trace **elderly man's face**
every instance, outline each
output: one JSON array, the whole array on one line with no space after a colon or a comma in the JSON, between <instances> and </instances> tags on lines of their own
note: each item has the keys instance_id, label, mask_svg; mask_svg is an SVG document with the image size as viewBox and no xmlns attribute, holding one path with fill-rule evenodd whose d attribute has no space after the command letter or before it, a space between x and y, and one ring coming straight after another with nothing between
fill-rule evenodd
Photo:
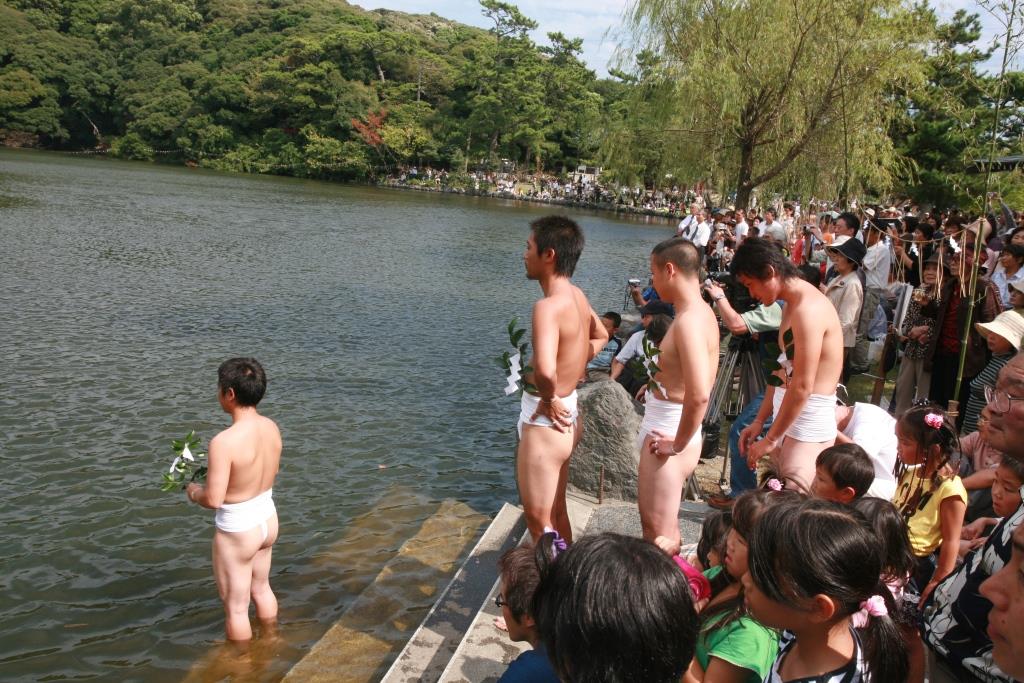
<instances>
[{"instance_id":1,"label":"elderly man's face","mask_svg":"<svg viewBox=\"0 0 1024 683\"><path fill-rule=\"evenodd\" d=\"M1024 432L1024 400L1010 400L1008 409L1002 412L995 411L992 405L986 406L984 412L988 419L988 442L994 449L999 450L1013 458L1024 461L1024 439L1019 438ZM995 389L996 393L1004 393L1010 397L1024 399L1024 355L1017 353L1002 369L999 373Z\"/></svg>"}]
</instances>

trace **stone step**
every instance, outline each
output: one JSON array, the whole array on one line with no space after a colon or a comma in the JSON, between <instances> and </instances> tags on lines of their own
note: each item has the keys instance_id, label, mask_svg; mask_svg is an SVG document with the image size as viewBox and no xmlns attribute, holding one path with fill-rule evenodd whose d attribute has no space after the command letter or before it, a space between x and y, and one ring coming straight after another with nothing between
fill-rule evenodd
<instances>
[{"instance_id":1,"label":"stone step","mask_svg":"<svg viewBox=\"0 0 1024 683\"><path fill-rule=\"evenodd\" d=\"M396 555L387 562L374 580L351 604L341 617L299 662L288 673L283 680L292 683L317 683L323 681L358 683L379 680L429 608L429 598L440 593L469 545L473 542L486 522L486 517L459 502L449 500L442 503L434 514L425 520L417 533L403 544Z\"/></svg>"},{"instance_id":2,"label":"stone step","mask_svg":"<svg viewBox=\"0 0 1024 683\"><path fill-rule=\"evenodd\" d=\"M384 683L414 683L437 680L466 634L478 610L490 592L494 583L497 561L501 554L518 543L525 532L525 520L521 508L505 503L417 630L398 656L383 679Z\"/></svg>"},{"instance_id":3,"label":"stone step","mask_svg":"<svg viewBox=\"0 0 1024 683\"><path fill-rule=\"evenodd\" d=\"M504 632L498 630L492 622L502 613L493 600L499 589L496 567L492 564L490 571L491 588L446 667L439 677L384 679L389 683L410 683L415 680L443 683L494 683L519 654L529 648L528 644L512 642ZM595 500L584 496L572 495L568 498L570 518L573 524L574 537L608 531L636 536L641 535L639 515L635 503L615 501L597 505ZM710 508L704 504L683 501L680 512L680 527L684 543L695 543L698 538L703 517Z\"/></svg>"}]
</instances>

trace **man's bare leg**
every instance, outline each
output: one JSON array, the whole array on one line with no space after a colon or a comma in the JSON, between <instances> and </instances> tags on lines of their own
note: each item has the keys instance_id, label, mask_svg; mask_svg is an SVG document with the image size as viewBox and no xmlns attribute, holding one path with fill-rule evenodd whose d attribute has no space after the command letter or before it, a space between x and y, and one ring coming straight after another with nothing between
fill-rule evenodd
<instances>
[{"instance_id":1,"label":"man's bare leg","mask_svg":"<svg viewBox=\"0 0 1024 683\"><path fill-rule=\"evenodd\" d=\"M278 605L276 597L271 588L269 578L272 556L272 548L278 533L278 519L275 513L267 522L267 537L254 557L252 566L251 597L255 605L256 617L265 624L275 622L278 614Z\"/></svg>"},{"instance_id":2,"label":"man's bare leg","mask_svg":"<svg viewBox=\"0 0 1024 683\"><path fill-rule=\"evenodd\" d=\"M226 623L225 628L227 639L233 641L248 641L253 637L248 612L250 597L254 589L255 561L258 554L264 553L261 559L262 584L258 587L263 609L276 615L276 600L269 588L270 548L277 536L277 519L275 514L267 523L269 535L265 541L262 537L263 533L259 526L244 532L231 533L216 530L213 543L213 565L219 593L224 607ZM264 613L261 618L270 616Z\"/></svg>"},{"instance_id":3,"label":"man's bare leg","mask_svg":"<svg viewBox=\"0 0 1024 683\"><path fill-rule=\"evenodd\" d=\"M565 499L565 489L568 471L568 462L573 447L575 427L563 433L552 428L527 424L522 426L522 437L517 450L516 471L520 497L524 510L528 528L534 542L542 535L545 526L554 528L567 540L572 540Z\"/></svg>"},{"instance_id":4,"label":"man's bare leg","mask_svg":"<svg viewBox=\"0 0 1024 683\"><path fill-rule=\"evenodd\" d=\"M685 481L695 469L699 458L702 440L697 439L676 456L660 457L650 453L650 444L652 437L647 435L641 447L638 474L638 503L644 539L654 542L660 536L669 540L673 547L680 545L681 541L679 529L679 508Z\"/></svg>"},{"instance_id":5,"label":"man's bare leg","mask_svg":"<svg viewBox=\"0 0 1024 683\"><path fill-rule=\"evenodd\" d=\"M818 455L824 450L834 444L834 440L823 442L805 442L786 436L783 441L778 453L773 459L778 469L779 476L783 479L787 488L795 487L802 492L809 492L816 472L815 464Z\"/></svg>"}]
</instances>

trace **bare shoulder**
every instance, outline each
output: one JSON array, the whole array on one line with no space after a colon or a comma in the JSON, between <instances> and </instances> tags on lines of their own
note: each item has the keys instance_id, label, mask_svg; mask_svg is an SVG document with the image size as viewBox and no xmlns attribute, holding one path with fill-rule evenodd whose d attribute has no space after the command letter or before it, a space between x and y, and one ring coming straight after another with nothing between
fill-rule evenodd
<instances>
[{"instance_id":1,"label":"bare shoulder","mask_svg":"<svg viewBox=\"0 0 1024 683\"><path fill-rule=\"evenodd\" d=\"M716 340L719 334L717 319L713 310L703 301L676 317L670 329L675 335L688 339L697 340L714 336Z\"/></svg>"}]
</instances>

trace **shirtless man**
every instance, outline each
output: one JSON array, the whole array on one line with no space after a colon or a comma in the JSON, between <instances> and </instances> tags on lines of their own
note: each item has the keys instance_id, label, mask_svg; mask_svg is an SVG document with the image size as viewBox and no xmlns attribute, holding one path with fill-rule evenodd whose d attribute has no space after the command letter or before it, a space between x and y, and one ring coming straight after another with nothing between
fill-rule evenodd
<instances>
[{"instance_id":1,"label":"shirtless man","mask_svg":"<svg viewBox=\"0 0 1024 683\"><path fill-rule=\"evenodd\" d=\"M532 320L533 372L524 379L536 387L537 394L523 393L518 428L520 442L517 450L516 476L528 527L535 542L541 536L545 527L555 528L567 542L572 538L565 498L569 457L581 433L578 422L576 385L585 374L585 364L604 347L609 335L583 293L569 281L585 243L582 233L576 222L562 216L547 216L531 223L524 259L527 278L539 282L544 295L534 306Z\"/></svg>"},{"instance_id":2,"label":"shirtless man","mask_svg":"<svg viewBox=\"0 0 1024 683\"><path fill-rule=\"evenodd\" d=\"M772 242L761 239L749 239L737 251L730 267L740 283L747 287L753 297L768 305L778 300L784 303L779 338L781 347L788 332L792 333L793 352L792 363L780 355L784 387L768 387L761 407L754 421L740 433L739 446L752 470L764 455L771 455L781 477L789 484L808 492L815 474L815 461L820 452L834 443L837 431L835 415L836 393L843 362L843 336L836 309L819 289L801 279L796 267ZM767 418L774 410L774 422L763 439L756 441Z\"/></svg>"},{"instance_id":3,"label":"shirtless man","mask_svg":"<svg viewBox=\"0 0 1024 683\"><path fill-rule=\"evenodd\" d=\"M253 358L235 358L223 362L218 371L218 392L221 408L232 416L232 424L213 438L209 444L207 481L205 487L192 482L185 490L189 500L216 511L216 528L213 544L213 566L219 593L225 609L227 639L231 641L248 641L253 637L248 614L250 595L256 606L257 617L266 624L276 621L278 605L269 583L272 547L278 536L278 519L272 497L272 488L279 466L282 443L277 424L257 412L256 407L265 393L266 379L263 367Z\"/></svg>"},{"instance_id":4,"label":"shirtless man","mask_svg":"<svg viewBox=\"0 0 1024 683\"><path fill-rule=\"evenodd\" d=\"M719 330L714 312L702 298L698 275L701 259L695 244L678 237L660 242L652 251L650 265L655 286L664 300L675 305L676 316L660 346L657 364L660 370L653 375L660 387L646 393L645 412L638 436L641 445L638 477L638 504L644 537L675 555L680 544L678 515L683 486L696 467L702 447L701 423L705 415L719 360Z\"/></svg>"}]
</instances>

